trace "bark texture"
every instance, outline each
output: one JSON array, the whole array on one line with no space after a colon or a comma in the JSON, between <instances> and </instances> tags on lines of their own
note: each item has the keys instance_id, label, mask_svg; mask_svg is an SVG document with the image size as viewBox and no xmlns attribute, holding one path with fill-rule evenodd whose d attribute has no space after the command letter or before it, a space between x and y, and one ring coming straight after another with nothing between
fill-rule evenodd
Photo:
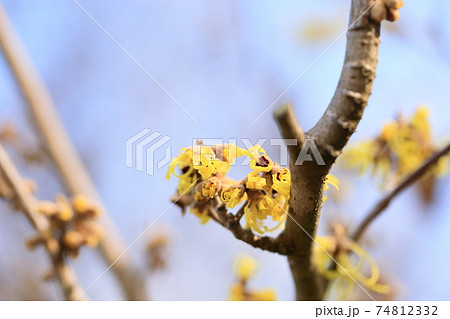
<instances>
[{"instance_id":1,"label":"bark texture","mask_svg":"<svg viewBox=\"0 0 450 319\"><path fill-rule=\"evenodd\" d=\"M323 186L327 174L358 125L370 97L378 59L378 49L380 41L380 23L370 20L369 16L370 0L352 0L345 59L337 89L326 111L313 128L305 134L305 138L313 140L323 158L325 165L320 165L315 161L305 162L301 165L296 165L291 151L290 169L292 177L292 181L289 214L291 218L287 218L285 233L294 246L293 253L287 256L295 283L297 300L321 300L324 295L325 281L318 275L313 258L313 247L323 199ZM293 138L293 132L298 132L294 113L291 107L282 106L273 113L284 138ZM285 126L294 126L289 129Z\"/></svg>"}]
</instances>

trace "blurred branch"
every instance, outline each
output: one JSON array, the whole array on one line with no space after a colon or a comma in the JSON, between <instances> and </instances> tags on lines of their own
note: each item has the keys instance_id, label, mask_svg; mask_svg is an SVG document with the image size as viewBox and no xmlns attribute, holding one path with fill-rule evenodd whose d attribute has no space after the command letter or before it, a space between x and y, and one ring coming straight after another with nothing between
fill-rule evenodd
<instances>
[{"instance_id":1,"label":"blurred branch","mask_svg":"<svg viewBox=\"0 0 450 319\"><path fill-rule=\"evenodd\" d=\"M8 156L2 145L0 143L0 176L9 187L12 193L9 201L13 204L17 203L17 207L22 211L36 231L40 234L45 234L51 228L48 222L37 210L37 201L33 195L25 187L25 182L20 175ZM45 243L46 250L49 256L53 266L54 272L62 288L66 300L75 301L83 292L73 271L66 263L61 253L60 249L56 249L50 245L48 239Z\"/></svg>"},{"instance_id":2,"label":"blurred branch","mask_svg":"<svg viewBox=\"0 0 450 319\"><path fill-rule=\"evenodd\" d=\"M450 152L450 143L447 146L433 155L421 166L415 171L408 176L397 186L380 200L370 212L359 225L352 236L352 240L356 241L360 240L364 233L370 225L389 205L394 198L429 172L430 169L443 157Z\"/></svg>"},{"instance_id":3,"label":"blurred branch","mask_svg":"<svg viewBox=\"0 0 450 319\"><path fill-rule=\"evenodd\" d=\"M297 300L322 300L324 295L325 281L318 274L313 258L313 238L315 237L323 199L323 187L326 176L337 158L353 133L362 117L370 96L378 60L378 49L380 41L380 23L370 19L370 9L371 0L352 0L345 58L339 82L334 95L326 111L313 128L305 134L305 139L314 141L324 161L324 165L320 165L317 161L308 161L300 165L295 165L296 158L290 158L290 167L292 180L289 213L292 218L287 218L285 234L293 244L293 253L288 255L289 264L295 281ZM292 132L301 132L300 128L295 120L291 119L294 115L291 107L282 106L273 112L283 138L289 139L293 137Z\"/></svg>"},{"instance_id":4,"label":"blurred branch","mask_svg":"<svg viewBox=\"0 0 450 319\"><path fill-rule=\"evenodd\" d=\"M38 74L20 41L4 10L0 4L0 44L4 55L28 104L30 112L34 119L37 129L45 143L45 146L65 185L67 190L71 194L82 194L98 202L102 206L100 198L94 185L87 171L77 153L56 111L49 93L44 83ZM116 227L106 212L105 208L101 207L105 213L100 219L106 234L100 244L100 248L107 265L115 264L112 268L122 287L128 300L145 300L149 298L145 288L145 282L143 274L134 264L130 256L120 255L127 249Z\"/></svg>"}]
</instances>

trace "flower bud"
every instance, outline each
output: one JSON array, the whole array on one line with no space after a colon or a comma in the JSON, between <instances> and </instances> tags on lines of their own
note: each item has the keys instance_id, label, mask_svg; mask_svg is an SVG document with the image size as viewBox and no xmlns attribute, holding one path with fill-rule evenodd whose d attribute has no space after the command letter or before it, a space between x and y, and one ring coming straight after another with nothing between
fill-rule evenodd
<instances>
[{"instance_id":1,"label":"flower bud","mask_svg":"<svg viewBox=\"0 0 450 319\"><path fill-rule=\"evenodd\" d=\"M383 1L384 0L379 0L373 5L370 11L370 17L373 21L380 22L385 19L387 18L387 10Z\"/></svg>"}]
</instances>

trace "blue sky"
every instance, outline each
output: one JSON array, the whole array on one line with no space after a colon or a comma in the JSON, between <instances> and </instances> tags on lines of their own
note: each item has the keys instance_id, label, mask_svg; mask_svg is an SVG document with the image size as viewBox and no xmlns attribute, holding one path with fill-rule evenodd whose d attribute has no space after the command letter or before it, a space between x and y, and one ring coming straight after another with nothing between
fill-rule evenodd
<instances>
[{"instance_id":1,"label":"blue sky","mask_svg":"<svg viewBox=\"0 0 450 319\"><path fill-rule=\"evenodd\" d=\"M174 151L191 144L192 138L248 138L254 142L263 137L280 137L269 110L253 127L252 122L323 53L345 29L350 1L207 1L78 1L199 123L199 127L90 18L72 0L13 1L4 0L3 3L36 65L47 84L69 133L88 167L106 204L129 244L170 205L169 198L176 188L176 180L164 180L165 170L159 170L153 177L125 167L125 140L146 127L172 137L171 146ZM450 35L450 2L441 1L407 1L400 21L395 26L384 24L377 76L371 100L353 141L373 136L385 121L400 111L410 115L417 105L424 103L432 109L431 119L437 141L448 137L448 102L450 98L450 56L447 42ZM232 264L236 253L248 252L262 263L259 272L253 287L275 287L282 301L293 299L293 286L285 258L250 248L213 223L202 226L192 214L181 218L178 208L172 207L153 231L162 225L172 236L168 271L149 278L149 288L154 298L160 300L220 300L226 298L228 286L233 281ZM373 226L370 249L382 266L403 286L399 299L449 299L450 295L444 283L450 279L445 267L450 263L450 256L445 253L450 239L445 227L450 221L447 181L439 181L436 202L425 213L412 190L401 196ZM321 116L334 92L344 56L345 38L332 47L278 102L293 101L301 124L307 130ZM28 127L23 101L4 62L0 60L0 123L12 118L31 140L34 132ZM342 216L357 222L381 194L369 179L359 178L353 188L356 201L344 204ZM105 268L92 252L85 251L74 263L83 285L88 286ZM332 25L335 32L323 41L309 42L301 39L301 30L313 21ZM38 181L41 197L48 198L60 189L56 179L36 168L23 170ZM89 292L92 299L119 299L112 276L106 275ZM142 261L145 239L129 252ZM323 215L327 219L335 210L326 203Z\"/></svg>"}]
</instances>

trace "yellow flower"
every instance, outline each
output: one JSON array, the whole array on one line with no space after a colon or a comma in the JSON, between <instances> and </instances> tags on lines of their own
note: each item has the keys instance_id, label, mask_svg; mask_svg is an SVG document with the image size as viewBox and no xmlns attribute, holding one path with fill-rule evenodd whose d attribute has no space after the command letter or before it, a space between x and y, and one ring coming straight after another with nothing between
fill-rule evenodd
<instances>
[{"instance_id":1,"label":"yellow flower","mask_svg":"<svg viewBox=\"0 0 450 319\"><path fill-rule=\"evenodd\" d=\"M287 198L281 195L273 198L267 195L260 194L256 196L249 196L249 201L244 210L244 216L246 223L245 228L250 228L257 233L262 234L282 227L286 218L287 214L288 203ZM275 226L271 228L264 224L265 220L271 215L272 220L277 222Z\"/></svg>"},{"instance_id":2,"label":"yellow flower","mask_svg":"<svg viewBox=\"0 0 450 319\"><path fill-rule=\"evenodd\" d=\"M248 280L254 275L258 265L256 261L250 256L245 254L240 256L236 261L235 267L235 271L237 276L237 282L233 283L230 287L230 294L227 300L234 301L273 301L277 300L276 292L272 289L250 290L248 288Z\"/></svg>"},{"instance_id":3,"label":"yellow flower","mask_svg":"<svg viewBox=\"0 0 450 319\"><path fill-rule=\"evenodd\" d=\"M202 189L202 195L206 197L214 198L216 195L220 187L220 180L216 178L209 178L208 180L204 181Z\"/></svg>"},{"instance_id":4,"label":"yellow flower","mask_svg":"<svg viewBox=\"0 0 450 319\"><path fill-rule=\"evenodd\" d=\"M198 171L204 181L218 172L219 163L224 163L219 160L215 158L215 154L210 147L200 145L200 163L195 163L198 161L195 161L193 167Z\"/></svg>"},{"instance_id":5,"label":"yellow flower","mask_svg":"<svg viewBox=\"0 0 450 319\"><path fill-rule=\"evenodd\" d=\"M265 289L257 290L256 290L249 293L248 300L249 301L277 301L277 295L275 290L270 288Z\"/></svg>"},{"instance_id":6,"label":"yellow flower","mask_svg":"<svg viewBox=\"0 0 450 319\"><path fill-rule=\"evenodd\" d=\"M266 155L266 151L260 146L259 145L255 145L255 146L250 147L247 154L246 154L250 159L250 163L249 165L254 171L259 172L268 172L272 169L273 165L273 163L270 158Z\"/></svg>"},{"instance_id":7,"label":"yellow flower","mask_svg":"<svg viewBox=\"0 0 450 319\"><path fill-rule=\"evenodd\" d=\"M255 274L255 272L258 266L256 260L251 257L251 256L247 254L243 254L236 259L235 270L237 277L240 281L246 281Z\"/></svg>"},{"instance_id":8,"label":"yellow flower","mask_svg":"<svg viewBox=\"0 0 450 319\"><path fill-rule=\"evenodd\" d=\"M334 175L330 174L328 174L325 180L324 191L328 191L330 187L329 184L333 186L338 190L339 190L339 180ZM324 202L327 201L328 197L329 196L324 196L323 200Z\"/></svg>"},{"instance_id":9,"label":"yellow flower","mask_svg":"<svg viewBox=\"0 0 450 319\"><path fill-rule=\"evenodd\" d=\"M261 177L258 172L252 171L254 172L249 173L247 177L247 181L246 186L247 188L252 189L262 190L265 185L266 187L267 182L265 178Z\"/></svg>"},{"instance_id":10,"label":"yellow flower","mask_svg":"<svg viewBox=\"0 0 450 319\"><path fill-rule=\"evenodd\" d=\"M232 301L246 301L246 297L245 288L241 283L238 282L233 284L230 287L230 294L227 300Z\"/></svg>"},{"instance_id":11,"label":"yellow flower","mask_svg":"<svg viewBox=\"0 0 450 319\"><path fill-rule=\"evenodd\" d=\"M188 149L185 148L181 149L180 154L178 157L173 158L170 164L166 175L166 179L170 179L171 175L172 174L178 177L180 177L191 174L193 170L192 163L193 165L193 153L192 149ZM178 166L182 171L187 170L181 175L177 175L175 171L176 166Z\"/></svg>"},{"instance_id":12,"label":"yellow flower","mask_svg":"<svg viewBox=\"0 0 450 319\"><path fill-rule=\"evenodd\" d=\"M226 207L233 208L244 200L246 199L245 187L241 184L237 184L239 185L233 185L229 187L222 190L221 193L221 200L226 203Z\"/></svg>"},{"instance_id":13,"label":"yellow flower","mask_svg":"<svg viewBox=\"0 0 450 319\"><path fill-rule=\"evenodd\" d=\"M411 121L411 126L416 129L423 134L424 134L424 139L425 137L428 141L431 137L431 126L429 122L429 117L430 111L427 107L422 105L417 108L415 113Z\"/></svg>"},{"instance_id":14,"label":"yellow flower","mask_svg":"<svg viewBox=\"0 0 450 319\"><path fill-rule=\"evenodd\" d=\"M382 129L381 134L381 138L387 141L390 141L394 139L398 131L397 124L395 121L389 121L389 122L385 124L385 125Z\"/></svg>"},{"instance_id":15,"label":"yellow flower","mask_svg":"<svg viewBox=\"0 0 450 319\"><path fill-rule=\"evenodd\" d=\"M260 233L277 229L284 226L290 191L291 177L288 169L280 167L271 161L262 147L256 145L246 150L238 147L234 144L223 144L211 146L205 146L201 144L188 148L182 149L178 157L173 159L168 170L167 179L173 174L179 178L177 190L179 194L186 194L182 208L189 207L191 212L201 219L202 223L208 221L213 210L217 209L217 205L224 204L228 207L233 208L245 200L249 200L244 209L245 213L246 227ZM236 182L226 176L232 162L239 156L246 156L250 158L250 166L253 170L248 174L246 179ZM269 216L275 225L264 225ZM211 200L219 194L220 202ZM179 176L175 171L176 167L182 172ZM195 183L200 177L202 181L199 183ZM253 192L253 196L248 195Z\"/></svg>"},{"instance_id":16,"label":"yellow flower","mask_svg":"<svg viewBox=\"0 0 450 319\"><path fill-rule=\"evenodd\" d=\"M339 190L339 180L334 175L330 174L329 173L326 177L325 186L324 184L324 189L326 192L330 188L328 184L332 185L333 186L338 190Z\"/></svg>"},{"instance_id":17,"label":"yellow flower","mask_svg":"<svg viewBox=\"0 0 450 319\"><path fill-rule=\"evenodd\" d=\"M358 169L358 174L362 174L368 170L369 168L373 168L372 173L378 172L382 175L387 174L391 168L390 161L389 157L383 156L376 156L375 154L379 153L379 146L377 141L365 141L349 147L344 149L343 158L344 163L346 167L350 169L354 168Z\"/></svg>"},{"instance_id":18,"label":"yellow flower","mask_svg":"<svg viewBox=\"0 0 450 319\"><path fill-rule=\"evenodd\" d=\"M378 293L388 293L390 290L389 286L383 285L378 283L380 276L379 268L374 260L369 253L356 243L347 238L345 244L345 250L343 247L337 248L336 237L316 237L316 241L318 244L315 249L315 257L319 273L327 279L333 281L345 279L355 280L360 284L369 289ZM362 274L362 269L367 263L370 267L371 273L370 277L367 277ZM359 259L356 265L350 259L350 254L354 254ZM329 268L333 261L330 256L335 256L333 257L339 265L334 268ZM336 257L335 255L336 251L339 251Z\"/></svg>"},{"instance_id":19,"label":"yellow flower","mask_svg":"<svg viewBox=\"0 0 450 319\"><path fill-rule=\"evenodd\" d=\"M194 184L196 180L197 179L195 175L191 176L187 175L187 176L180 177L177 189L179 194L184 194L190 192L195 185Z\"/></svg>"},{"instance_id":20,"label":"yellow flower","mask_svg":"<svg viewBox=\"0 0 450 319\"><path fill-rule=\"evenodd\" d=\"M249 292L245 292L245 287L240 283L235 283L230 286L230 294L228 298L229 301L277 301L277 296L275 290L270 288L266 289L257 290Z\"/></svg>"},{"instance_id":21,"label":"yellow flower","mask_svg":"<svg viewBox=\"0 0 450 319\"><path fill-rule=\"evenodd\" d=\"M166 176L169 180L172 174L179 178L179 181L177 189L179 194L183 194L188 192L192 189L194 182L198 179L194 173L193 160L193 150L184 148L180 152L180 156L173 158L169 166ZM183 174L179 175L175 172L175 168L178 166L182 173Z\"/></svg>"},{"instance_id":22,"label":"yellow flower","mask_svg":"<svg viewBox=\"0 0 450 319\"><path fill-rule=\"evenodd\" d=\"M386 123L378 137L371 141L362 142L346 150L343 155L344 162L349 167L359 167L361 173L369 167L373 168L372 172L380 175L384 185L393 185L406 176L414 171L424 163L437 149L432 140L431 127L429 120L429 109L424 106L419 106L416 110L413 116L409 119L399 116L396 120ZM432 175L437 176L441 176L445 171L445 159L438 165L436 165L432 171Z\"/></svg>"},{"instance_id":23,"label":"yellow flower","mask_svg":"<svg viewBox=\"0 0 450 319\"><path fill-rule=\"evenodd\" d=\"M273 207L273 201L266 195L261 195L256 199L250 200L248 204L244 207L244 215L246 222L245 228L250 228L254 231L260 234L269 231L268 227L264 225L264 221L270 214L270 208Z\"/></svg>"},{"instance_id":24,"label":"yellow flower","mask_svg":"<svg viewBox=\"0 0 450 319\"><path fill-rule=\"evenodd\" d=\"M290 171L286 168L282 168L281 171L275 172L277 173L272 174L272 178L273 182L272 188L280 194L285 195L283 196L289 197L290 193L291 182L291 178Z\"/></svg>"}]
</instances>

